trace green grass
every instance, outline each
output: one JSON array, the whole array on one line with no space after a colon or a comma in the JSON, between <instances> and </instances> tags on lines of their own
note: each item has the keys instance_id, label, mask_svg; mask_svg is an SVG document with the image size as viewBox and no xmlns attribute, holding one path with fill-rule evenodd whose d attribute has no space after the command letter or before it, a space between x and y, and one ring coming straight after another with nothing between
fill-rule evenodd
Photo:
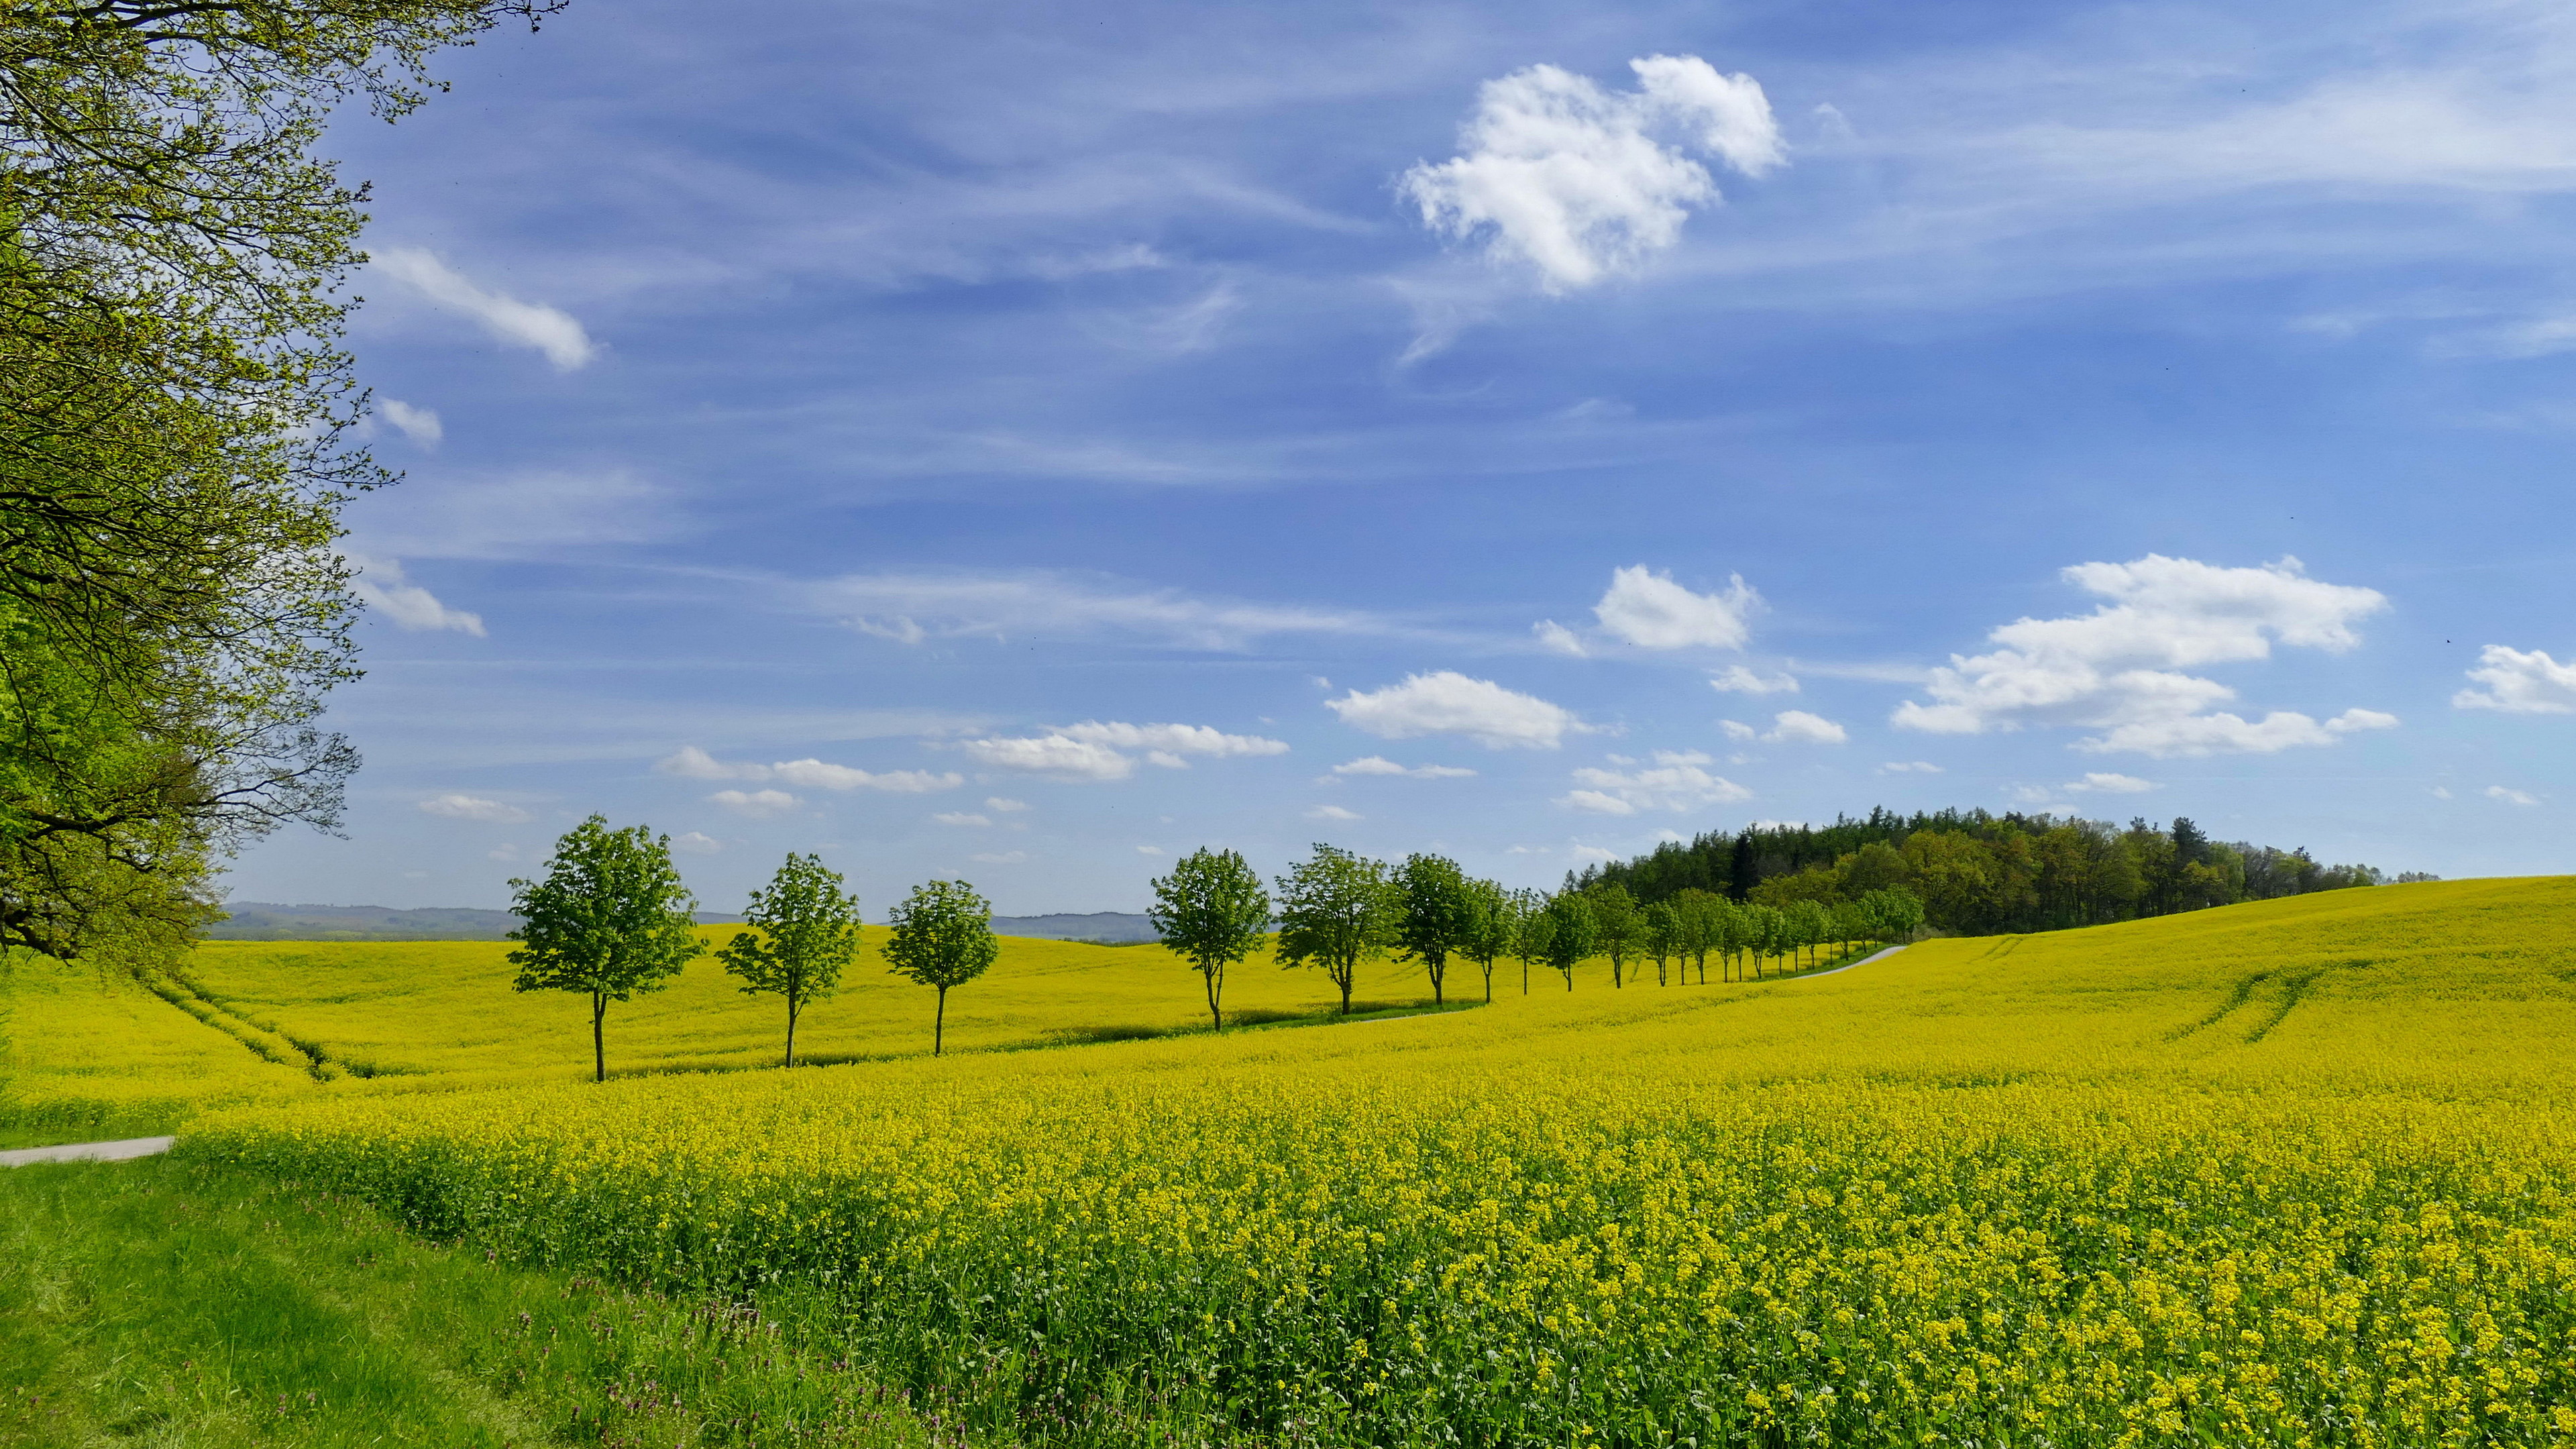
<instances>
[{"instance_id":1,"label":"green grass","mask_svg":"<svg viewBox=\"0 0 2576 1449\"><path fill-rule=\"evenodd\" d=\"M916 1446L958 1442L900 1399L822 1357L798 1351L757 1309L645 1295L587 1280L492 1264L484 1255L422 1242L359 1204L227 1171L163 1160L0 1169L0 1447L110 1445L319 1449L379 1444L478 1449L546 1444Z\"/></svg>"}]
</instances>

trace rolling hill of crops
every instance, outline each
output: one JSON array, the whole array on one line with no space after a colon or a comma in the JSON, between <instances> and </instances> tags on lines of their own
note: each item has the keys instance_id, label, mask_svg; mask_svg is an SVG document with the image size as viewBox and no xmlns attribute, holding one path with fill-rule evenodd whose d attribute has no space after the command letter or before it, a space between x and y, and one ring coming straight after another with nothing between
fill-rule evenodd
<instances>
[{"instance_id":1,"label":"rolling hill of crops","mask_svg":"<svg viewBox=\"0 0 2576 1449\"><path fill-rule=\"evenodd\" d=\"M529 1261L728 1291L820 1296L830 1332L866 1363L979 1404L985 1430L1038 1442L1470 1443L2545 1444L2576 1437L2576 1086L2576 880L2550 878L2345 891L2054 935L1939 941L1838 976L1755 985L1505 992L1492 1009L1317 1030L1161 1038L1074 1048L391 1098L317 1091L202 1118L181 1149L358 1194L425 1228Z\"/></svg>"}]
</instances>

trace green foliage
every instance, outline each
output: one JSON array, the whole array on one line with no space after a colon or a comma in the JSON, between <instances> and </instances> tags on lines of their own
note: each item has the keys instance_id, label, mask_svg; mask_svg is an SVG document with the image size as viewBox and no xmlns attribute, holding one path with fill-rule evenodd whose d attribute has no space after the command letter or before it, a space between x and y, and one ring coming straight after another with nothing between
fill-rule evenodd
<instances>
[{"instance_id":1,"label":"green foliage","mask_svg":"<svg viewBox=\"0 0 2576 1449\"><path fill-rule=\"evenodd\" d=\"M595 1080L605 1081L602 1024L608 1003L659 990L705 947L693 929L694 898L683 884L668 852L668 837L655 837L643 825L611 831L603 817L594 814L559 840L542 881L512 879L513 908L524 920L510 938L524 944L507 957L518 970L513 991L555 990L587 994L592 1004Z\"/></svg>"},{"instance_id":2,"label":"green foliage","mask_svg":"<svg viewBox=\"0 0 2576 1449\"><path fill-rule=\"evenodd\" d=\"M1601 928L1593 898L1586 892L1564 891L1549 897L1539 917L1541 947L1547 964L1564 976L1569 993L1573 988L1573 971L1580 962L1592 955L1600 944Z\"/></svg>"},{"instance_id":3,"label":"green foliage","mask_svg":"<svg viewBox=\"0 0 2576 1449\"><path fill-rule=\"evenodd\" d=\"M1492 1002L1492 976L1498 959L1514 950L1517 920L1513 895L1497 882L1473 878L1466 883L1466 919L1464 933L1458 947L1459 953L1479 966L1486 1002Z\"/></svg>"},{"instance_id":4,"label":"green foliage","mask_svg":"<svg viewBox=\"0 0 2576 1449\"><path fill-rule=\"evenodd\" d=\"M967 882L934 880L919 886L891 912L891 932L883 953L892 973L937 990L938 1000L934 1023L934 1056L943 1050L945 997L950 989L981 976L996 959L1000 947L990 928L991 907Z\"/></svg>"},{"instance_id":5,"label":"green foliage","mask_svg":"<svg viewBox=\"0 0 2576 1449\"><path fill-rule=\"evenodd\" d=\"M1594 925L1594 948L1611 958L1614 988L1624 985L1626 961L1642 946L1646 927L1642 911L1636 899L1625 887L1614 882L1602 882L1583 892L1589 897Z\"/></svg>"},{"instance_id":6,"label":"green foliage","mask_svg":"<svg viewBox=\"0 0 2576 1449\"><path fill-rule=\"evenodd\" d=\"M1237 851L1202 848L1177 862L1171 873L1152 882L1156 900L1146 914L1165 946L1189 961L1203 978L1213 1029L1222 1030L1221 998L1225 968L1245 958L1262 943L1270 926L1271 902L1258 875Z\"/></svg>"},{"instance_id":7,"label":"green foliage","mask_svg":"<svg viewBox=\"0 0 2576 1449\"><path fill-rule=\"evenodd\" d=\"M1393 874L1394 910L1393 942L1401 956L1423 965L1433 989L1435 1005L1445 999L1443 993L1448 956L1462 951L1474 934L1476 907L1469 880L1454 859L1418 853L1410 856Z\"/></svg>"},{"instance_id":8,"label":"green foliage","mask_svg":"<svg viewBox=\"0 0 2576 1449\"><path fill-rule=\"evenodd\" d=\"M790 853L768 886L753 893L745 919L753 930L738 933L715 953L727 972L743 980L743 992L782 995L788 1008L784 1065L793 1066L796 1024L807 1002L831 996L861 945L861 925L858 899L842 890L843 877L825 868L817 856Z\"/></svg>"},{"instance_id":9,"label":"green foliage","mask_svg":"<svg viewBox=\"0 0 2576 1449\"><path fill-rule=\"evenodd\" d=\"M339 507L351 491L391 481L347 435L365 409L339 341L363 198L311 150L334 108L361 95L389 121L423 100L427 58L512 14L534 19L553 0L229 0L221 5L38 1L0 9L0 646L0 939L65 959L103 951L150 963L214 914L206 879L218 856L291 820L332 828L356 757L344 740L315 728L326 691L354 677L349 568L335 553Z\"/></svg>"},{"instance_id":10,"label":"green foliage","mask_svg":"<svg viewBox=\"0 0 2576 1449\"><path fill-rule=\"evenodd\" d=\"M1401 911L1384 864L1319 842L1310 857L1278 880L1276 894L1281 925L1277 957L1283 969L1320 968L1340 992L1343 1012L1348 1013L1352 987L1360 963L1384 953L1397 939Z\"/></svg>"}]
</instances>

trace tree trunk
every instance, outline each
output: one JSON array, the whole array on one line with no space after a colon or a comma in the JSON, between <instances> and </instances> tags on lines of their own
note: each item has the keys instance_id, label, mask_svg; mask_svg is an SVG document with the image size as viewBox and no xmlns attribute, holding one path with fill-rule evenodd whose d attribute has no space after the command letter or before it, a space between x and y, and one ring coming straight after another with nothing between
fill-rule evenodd
<instances>
[{"instance_id":1,"label":"tree trunk","mask_svg":"<svg viewBox=\"0 0 2576 1449\"><path fill-rule=\"evenodd\" d=\"M938 996L934 1026L934 1057L940 1056L942 1052L944 1036L944 1004L947 987L943 985L937 988Z\"/></svg>"},{"instance_id":2,"label":"tree trunk","mask_svg":"<svg viewBox=\"0 0 2576 1449\"><path fill-rule=\"evenodd\" d=\"M1443 1004L1443 986L1445 975L1445 962L1430 968L1430 979L1434 987L1436 1007Z\"/></svg>"},{"instance_id":3,"label":"tree trunk","mask_svg":"<svg viewBox=\"0 0 2576 1449\"><path fill-rule=\"evenodd\" d=\"M799 1004L795 997L791 995L788 1000L788 1011L785 1058L783 1065L790 1068L793 1064L793 1047L799 1009Z\"/></svg>"},{"instance_id":4,"label":"tree trunk","mask_svg":"<svg viewBox=\"0 0 2576 1449\"><path fill-rule=\"evenodd\" d=\"M594 1034L595 1082L604 1082L604 1045L603 1022L607 1000L603 993L594 992L593 1030Z\"/></svg>"},{"instance_id":5,"label":"tree trunk","mask_svg":"<svg viewBox=\"0 0 2576 1449\"><path fill-rule=\"evenodd\" d=\"M1222 1025L1220 1006L1222 969L1212 972L1203 972L1212 1019L1212 1031L1221 1031Z\"/></svg>"}]
</instances>

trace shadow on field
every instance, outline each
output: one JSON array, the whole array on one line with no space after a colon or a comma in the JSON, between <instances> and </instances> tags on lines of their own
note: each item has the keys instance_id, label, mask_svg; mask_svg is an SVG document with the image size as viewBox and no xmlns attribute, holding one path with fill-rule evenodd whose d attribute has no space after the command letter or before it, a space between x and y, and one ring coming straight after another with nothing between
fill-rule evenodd
<instances>
[{"instance_id":1,"label":"shadow on field","mask_svg":"<svg viewBox=\"0 0 2576 1449\"><path fill-rule=\"evenodd\" d=\"M1404 1002L1354 1000L1347 1016L1333 1006L1304 1012L1254 1007L1225 1013L1225 1033L1316 1026L1454 1012L1483 1005L1481 1001L1451 1002L1439 1005L1423 1000ZM1052 1047L1208 1035L1211 1029L1203 1023L1183 1025L1117 1024L1062 1028L1049 1032L1040 1046Z\"/></svg>"}]
</instances>

